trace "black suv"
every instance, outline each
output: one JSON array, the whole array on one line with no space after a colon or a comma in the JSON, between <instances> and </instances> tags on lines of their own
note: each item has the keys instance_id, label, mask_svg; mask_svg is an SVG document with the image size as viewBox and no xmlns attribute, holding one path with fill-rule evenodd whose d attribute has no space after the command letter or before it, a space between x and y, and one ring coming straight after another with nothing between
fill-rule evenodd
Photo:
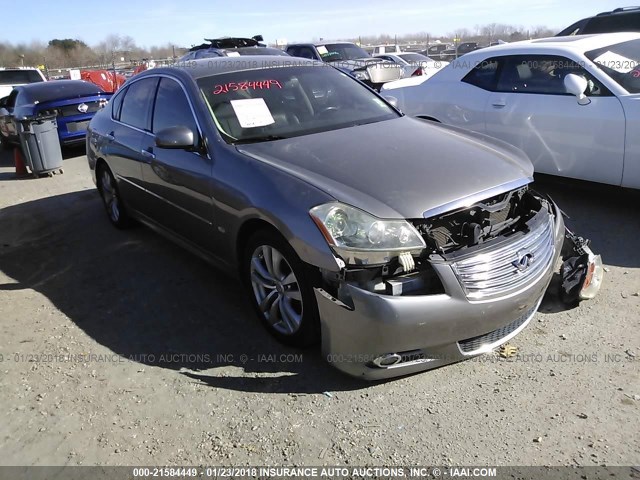
<instances>
[{"instance_id":1,"label":"black suv","mask_svg":"<svg viewBox=\"0 0 640 480\"><path fill-rule=\"evenodd\" d=\"M640 7L625 7L615 9L610 12L602 12L595 16L583 19L566 28L555 36L564 36L588 34L610 33L617 32L636 32L640 31Z\"/></svg>"}]
</instances>

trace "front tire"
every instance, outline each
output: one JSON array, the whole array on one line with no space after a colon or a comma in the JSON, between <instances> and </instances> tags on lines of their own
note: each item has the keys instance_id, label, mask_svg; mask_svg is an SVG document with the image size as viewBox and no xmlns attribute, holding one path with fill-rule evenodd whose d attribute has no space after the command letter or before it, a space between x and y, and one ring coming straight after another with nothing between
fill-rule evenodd
<instances>
[{"instance_id":1,"label":"front tire","mask_svg":"<svg viewBox=\"0 0 640 480\"><path fill-rule=\"evenodd\" d=\"M132 222L122 201L115 178L109 168L105 165L100 165L97 170L97 179L98 189L102 199L109 219L112 224L118 228L122 229L130 226Z\"/></svg>"},{"instance_id":2,"label":"front tire","mask_svg":"<svg viewBox=\"0 0 640 480\"><path fill-rule=\"evenodd\" d=\"M304 347L317 343L320 338L320 328L317 304L313 287L317 283L316 276L310 267L301 261L291 246L280 235L264 229L254 234L247 243L244 253L242 265L242 277L249 293L253 307L268 331L282 343L298 347Z\"/></svg>"}]
</instances>

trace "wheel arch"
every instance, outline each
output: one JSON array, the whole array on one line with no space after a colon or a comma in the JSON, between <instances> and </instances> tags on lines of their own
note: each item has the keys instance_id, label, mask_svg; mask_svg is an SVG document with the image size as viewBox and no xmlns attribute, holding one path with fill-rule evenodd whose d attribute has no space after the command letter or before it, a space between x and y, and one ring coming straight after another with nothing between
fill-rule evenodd
<instances>
[{"instance_id":1,"label":"wheel arch","mask_svg":"<svg viewBox=\"0 0 640 480\"><path fill-rule=\"evenodd\" d=\"M235 253L235 259L239 269L241 268L243 255L248 242L252 235L261 230L268 230L280 236L283 240L287 241L286 236L273 224L262 218L250 218L241 225L236 236Z\"/></svg>"}]
</instances>

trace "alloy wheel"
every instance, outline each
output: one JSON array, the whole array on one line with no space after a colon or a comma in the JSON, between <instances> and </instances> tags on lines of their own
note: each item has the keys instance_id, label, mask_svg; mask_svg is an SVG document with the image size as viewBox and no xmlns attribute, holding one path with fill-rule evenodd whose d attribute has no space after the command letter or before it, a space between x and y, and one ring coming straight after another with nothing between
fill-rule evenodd
<instances>
[{"instance_id":1,"label":"alloy wheel","mask_svg":"<svg viewBox=\"0 0 640 480\"><path fill-rule=\"evenodd\" d=\"M302 296L299 283L289 263L282 253L272 246L262 245L256 248L251 256L250 275L252 288L259 309L267 321L275 330L284 335L293 335L299 330L302 322L303 310Z\"/></svg>"},{"instance_id":2,"label":"alloy wheel","mask_svg":"<svg viewBox=\"0 0 640 480\"><path fill-rule=\"evenodd\" d=\"M104 203L111 220L116 224L120 219L120 206L114 179L110 172L106 169L103 169L101 176L101 192Z\"/></svg>"}]
</instances>

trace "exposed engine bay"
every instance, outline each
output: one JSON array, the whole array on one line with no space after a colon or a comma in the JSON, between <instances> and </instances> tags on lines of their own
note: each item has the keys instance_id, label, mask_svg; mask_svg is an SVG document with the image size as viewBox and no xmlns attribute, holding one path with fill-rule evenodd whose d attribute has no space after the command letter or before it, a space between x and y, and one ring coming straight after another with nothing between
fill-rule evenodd
<instances>
[{"instance_id":1,"label":"exposed engine bay","mask_svg":"<svg viewBox=\"0 0 640 480\"><path fill-rule=\"evenodd\" d=\"M447 254L453 251L482 244L501 235L507 235L521 229L523 225L543 207L542 203L547 201L535 196L525 187L495 196L469 207L428 219L411 221L423 236L431 253Z\"/></svg>"},{"instance_id":2,"label":"exposed engine bay","mask_svg":"<svg viewBox=\"0 0 640 480\"><path fill-rule=\"evenodd\" d=\"M473 252L481 253L496 244L507 245L511 237L520 238L533 230L534 226L558 213L552 201L525 186L492 197L469 206L426 219L411 219L411 223L423 237L426 247L419 255L400 254L384 265L370 266L345 266L339 274L324 273L325 289L348 305L349 299L344 297L344 284L348 283L371 292L383 295L402 296L429 295L444 293L444 287L433 266L433 262L446 262ZM579 293L587 282L587 275L590 282L595 274L600 276L593 281L600 282L602 273L601 262L598 273L595 264L601 260L588 249L588 242L567 230L562 255L564 261L561 271L564 293L560 297L569 304L583 298ZM518 252L514 246L514 258Z\"/></svg>"}]
</instances>

